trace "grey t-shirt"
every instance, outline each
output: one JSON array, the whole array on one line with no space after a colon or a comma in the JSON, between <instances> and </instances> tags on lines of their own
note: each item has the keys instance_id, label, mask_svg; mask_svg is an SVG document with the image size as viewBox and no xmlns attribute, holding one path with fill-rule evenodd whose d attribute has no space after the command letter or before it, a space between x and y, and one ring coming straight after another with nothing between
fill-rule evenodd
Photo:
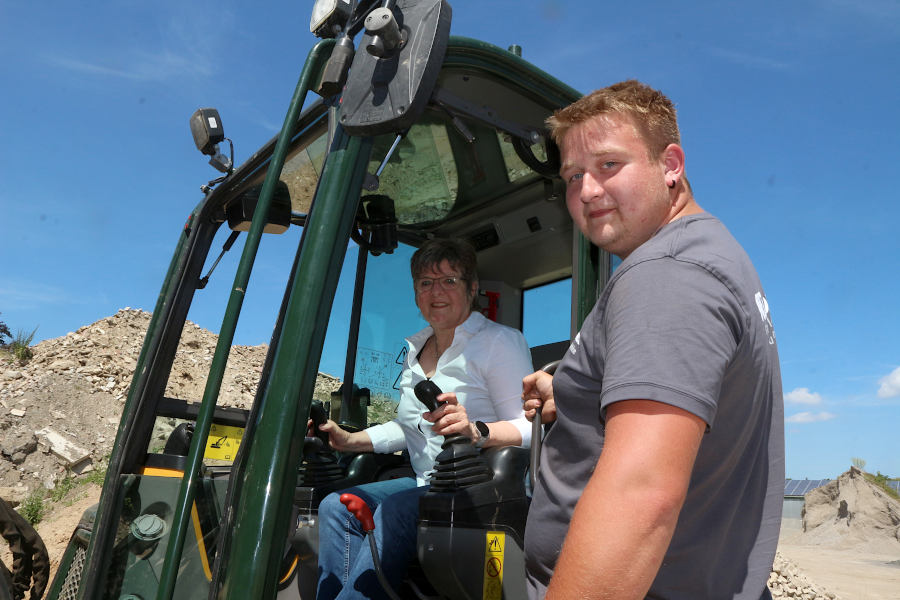
<instances>
[{"instance_id":1,"label":"grey t-shirt","mask_svg":"<svg viewBox=\"0 0 900 600\"><path fill-rule=\"evenodd\" d=\"M543 597L577 502L595 467L603 445L606 406L620 400L647 399L677 406L703 419L708 425L693 470L688 492L670 545L647 597L673 599L726 598L757 599L764 595L778 540L782 508L784 469L783 403L777 348L769 309L755 269L744 251L719 220L704 212L674 220L631 254L615 272L557 370L553 385L559 417L544 441L538 480L528 518L525 547L531 598Z\"/></svg>"}]
</instances>

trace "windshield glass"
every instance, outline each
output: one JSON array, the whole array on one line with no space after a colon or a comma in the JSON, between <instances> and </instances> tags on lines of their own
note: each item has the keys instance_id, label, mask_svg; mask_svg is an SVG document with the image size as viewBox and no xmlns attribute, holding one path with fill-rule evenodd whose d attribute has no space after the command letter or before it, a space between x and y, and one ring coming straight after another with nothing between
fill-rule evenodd
<instances>
[{"instance_id":1,"label":"windshield glass","mask_svg":"<svg viewBox=\"0 0 900 600\"><path fill-rule=\"evenodd\" d=\"M427 325L416 306L409 266L410 258L415 249L402 244L391 255L383 254L377 257L369 256L365 284L365 291L354 375L355 382L359 387L369 387L372 399L399 401L398 381L407 350L406 339Z\"/></svg>"}]
</instances>

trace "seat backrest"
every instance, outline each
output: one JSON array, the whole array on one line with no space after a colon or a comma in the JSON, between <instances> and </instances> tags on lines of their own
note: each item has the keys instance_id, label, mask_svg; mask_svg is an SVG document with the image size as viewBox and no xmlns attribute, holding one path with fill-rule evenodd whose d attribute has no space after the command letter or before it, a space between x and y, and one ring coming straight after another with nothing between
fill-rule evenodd
<instances>
[{"instance_id":1,"label":"seat backrest","mask_svg":"<svg viewBox=\"0 0 900 600\"><path fill-rule=\"evenodd\" d=\"M547 364L561 359L564 355L570 344L568 340L555 342L537 346L531 348L532 363L535 370L540 370Z\"/></svg>"}]
</instances>

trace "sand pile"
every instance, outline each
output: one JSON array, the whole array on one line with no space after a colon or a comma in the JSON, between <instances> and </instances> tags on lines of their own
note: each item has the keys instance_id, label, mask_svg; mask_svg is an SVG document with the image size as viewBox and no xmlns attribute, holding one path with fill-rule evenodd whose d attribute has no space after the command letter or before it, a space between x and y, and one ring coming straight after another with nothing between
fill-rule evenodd
<instances>
[{"instance_id":1,"label":"sand pile","mask_svg":"<svg viewBox=\"0 0 900 600\"><path fill-rule=\"evenodd\" d=\"M854 466L835 480L806 494L802 520L803 533L801 537L802 543L886 554L900 553L900 502L890 496L878 486L866 479L863 472Z\"/></svg>"}]
</instances>

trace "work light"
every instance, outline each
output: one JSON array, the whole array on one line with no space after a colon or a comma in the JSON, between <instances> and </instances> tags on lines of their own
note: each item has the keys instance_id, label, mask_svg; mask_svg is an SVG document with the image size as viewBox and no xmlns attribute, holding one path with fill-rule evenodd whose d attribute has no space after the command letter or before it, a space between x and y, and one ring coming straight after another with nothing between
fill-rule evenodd
<instances>
[{"instance_id":1,"label":"work light","mask_svg":"<svg viewBox=\"0 0 900 600\"><path fill-rule=\"evenodd\" d=\"M325 38L333 38L340 32L350 15L350 0L316 0L312 12L310 23L310 32L318 37Z\"/></svg>"}]
</instances>

